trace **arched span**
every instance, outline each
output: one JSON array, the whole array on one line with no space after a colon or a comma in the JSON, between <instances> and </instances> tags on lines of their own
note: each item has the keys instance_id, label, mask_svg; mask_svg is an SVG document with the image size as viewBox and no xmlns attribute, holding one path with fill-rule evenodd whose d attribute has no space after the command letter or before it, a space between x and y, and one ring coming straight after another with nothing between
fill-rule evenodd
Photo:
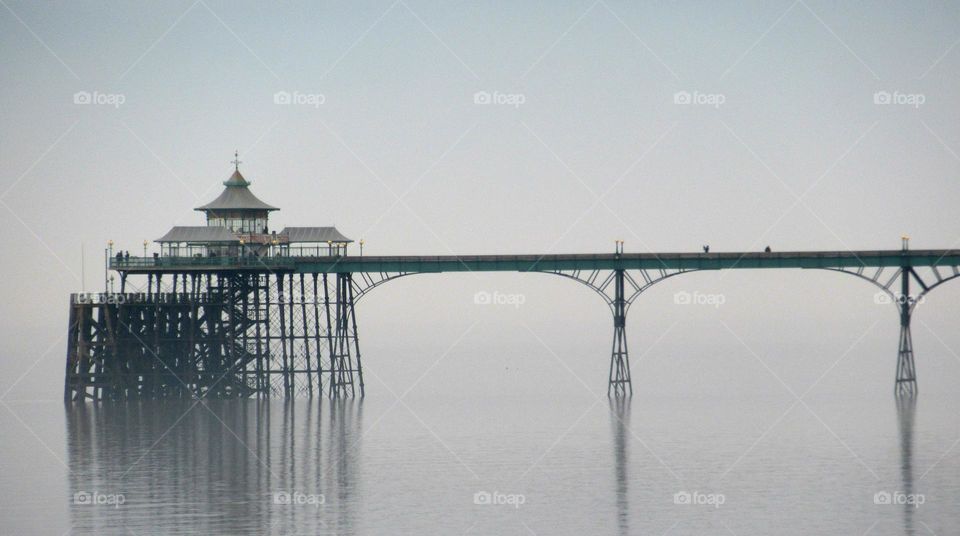
<instances>
[{"instance_id":1,"label":"arched span","mask_svg":"<svg viewBox=\"0 0 960 536\"><path fill-rule=\"evenodd\" d=\"M914 296L901 296L896 287L903 277L905 268L898 267L888 275L884 275L885 267L876 268L871 274L864 274L865 270L862 266L856 269L842 268L821 268L825 270L838 272L854 276L870 283L885 293L891 303L898 304L903 300L908 300L910 313L925 296L935 288L949 281L960 278L960 266L950 266L950 273L943 275L937 266L924 267L929 273L926 279L918 271L918 267L907 267L909 278L916 282L922 290Z\"/></svg>"},{"instance_id":2,"label":"arched span","mask_svg":"<svg viewBox=\"0 0 960 536\"><path fill-rule=\"evenodd\" d=\"M917 296L913 306L914 307L931 291L935 288L947 282L960 277L960 269L956 266L951 266L952 273L943 278L936 266L929 267L936 280L930 284L927 283L920 277L915 268L911 269L911 273L916 281L920 284L923 289Z\"/></svg>"},{"instance_id":3,"label":"arched span","mask_svg":"<svg viewBox=\"0 0 960 536\"><path fill-rule=\"evenodd\" d=\"M351 283L353 287L354 303L358 301L369 292L375 288L387 282L401 277L418 274L423 272L405 272L393 273L381 272L377 273L360 272L352 274Z\"/></svg>"},{"instance_id":4,"label":"arched span","mask_svg":"<svg viewBox=\"0 0 960 536\"><path fill-rule=\"evenodd\" d=\"M537 271L531 273L536 273L561 276L578 282L586 286L603 298L609 309L613 312L616 300L615 289L615 270L595 270L588 272L578 271ZM632 270L638 273L640 277L634 277L629 270L624 270L624 280L629 290L624 297L627 311L639 295L655 284L674 276L690 272L701 271L697 269L685 270L672 270L662 269L657 271L647 270ZM387 282L406 276L419 274L427 272L377 273L359 272L353 275L352 282L355 302L377 287Z\"/></svg>"},{"instance_id":5,"label":"arched span","mask_svg":"<svg viewBox=\"0 0 960 536\"><path fill-rule=\"evenodd\" d=\"M895 288L905 269L897 266L892 272L889 268L881 267L868 271L863 267L855 268L837 267L816 269L837 272L853 276L873 285L886 295L886 299L891 303L898 303L901 298ZM603 298L609 309L613 311L616 298L614 290L615 270L598 270L586 271L575 270L571 271L539 271L534 273L556 275L576 281L586 286ZM673 270L661 269L659 270L624 270L624 280L629 289L624 297L627 311L638 296L655 284L680 274L703 270L697 269L679 269ZM911 302L911 310L933 289L949 281L960 278L960 266L949 266L950 272L945 274L937 267L926 267L929 272L926 278L919 273L916 267L909 268L910 278L918 284L922 290L918 294L905 298ZM354 289L355 302L375 288L389 281L402 277L426 272L375 273L360 272L353 274L352 282Z\"/></svg>"},{"instance_id":6,"label":"arched span","mask_svg":"<svg viewBox=\"0 0 960 536\"><path fill-rule=\"evenodd\" d=\"M575 270L573 271L539 271L534 273L556 275L576 281L586 286L603 298L608 307L613 310L616 298L614 290L615 270L599 270L585 271ZM903 273L903 267L897 267L891 272L889 268L879 267L868 272L863 266L856 269L843 267L817 269L847 274L870 283L883 292L891 303L897 303L900 298L895 288ZM697 269L662 270L624 270L624 279L629 288L624 298L628 309L639 295L655 284L680 274L703 270ZM936 287L960 277L960 266L950 266L950 273L944 274L936 267L928 267L930 274L925 278L914 268L910 268L910 277L920 285L921 291L915 296L908 297L911 301L911 309ZM402 277L426 272L374 273L358 272L353 275L355 302L375 288L389 281ZM639 278L634 276L633 272L639 274Z\"/></svg>"},{"instance_id":7,"label":"arched span","mask_svg":"<svg viewBox=\"0 0 960 536\"><path fill-rule=\"evenodd\" d=\"M884 268L879 266L871 276L864 275L864 268L849 269L841 267L827 269L853 275L872 283L883 291L892 304L896 306L900 317L900 331L894 391L896 398L912 398L918 394L917 378L911 329L911 319L913 311L929 292L946 282L960 277L960 268L956 265L946 265L953 272L943 275L937 265L938 260L924 268L911 266L897 267L892 275L888 278L883 277ZM917 283L921 290L915 296L911 291L911 281ZM923 268L926 278L917 271ZM899 289L894 285L899 284Z\"/></svg>"},{"instance_id":8,"label":"arched span","mask_svg":"<svg viewBox=\"0 0 960 536\"><path fill-rule=\"evenodd\" d=\"M612 312L614 312L616 299L615 286L616 270L594 270L589 272L577 271L566 272L562 271L545 271L540 273L555 275L571 279L587 286L602 297ZM672 277L685 273L700 271L699 269L681 270L672 270L660 269L652 275L650 270L635 270L641 277L639 281L633 276L629 270L624 270L624 283L629 286L629 294L624 296L625 306L624 314L640 294L655 284Z\"/></svg>"},{"instance_id":9,"label":"arched span","mask_svg":"<svg viewBox=\"0 0 960 536\"><path fill-rule=\"evenodd\" d=\"M896 300L896 295L891 289L893 285L897 282L902 272L902 268L899 268L887 278L883 278L884 267L879 267L872 274L865 274L865 267L860 267L855 270L840 267L842 268L821 268L823 270L842 273L853 276L868 282L880 289L883 292L892 300Z\"/></svg>"}]
</instances>

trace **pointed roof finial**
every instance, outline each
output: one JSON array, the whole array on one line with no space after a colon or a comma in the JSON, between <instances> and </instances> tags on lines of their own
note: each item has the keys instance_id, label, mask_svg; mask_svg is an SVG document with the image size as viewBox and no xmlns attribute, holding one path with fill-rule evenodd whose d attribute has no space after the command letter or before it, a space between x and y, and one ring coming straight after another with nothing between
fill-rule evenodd
<instances>
[{"instance_id":1,"label":"pointed roof finial","mask_svg":"<svg viewBox=\"0 0 960 536\"><path fill-rule=\"evenodd\" d=\"M238 152L239 151L235 150L235 158L231 163L235 163L235 171L239 171L239 164L242 163L238 158Z\"/></svg>"}]
</instances>

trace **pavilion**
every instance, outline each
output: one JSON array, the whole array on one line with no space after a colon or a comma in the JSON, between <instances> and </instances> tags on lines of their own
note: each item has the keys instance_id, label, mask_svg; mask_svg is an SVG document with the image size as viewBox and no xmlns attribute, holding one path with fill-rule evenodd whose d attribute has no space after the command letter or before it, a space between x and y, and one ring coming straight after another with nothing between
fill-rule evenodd
<instances>
[{"instance_id":1,"label":"pavilion","mask_svg":"<svg viewBox=\"0 0 960 536\"><path fill-rule=\"evenodd\" d=\"M265 256L275 255L290 256L317 256L346 255L348 246L353 241L342 234L334 227L287 227L279 232L269 230L269 212L280 210L260 200L249 190L250 183L239 171L239 160L234 159L235 171L224 183L225 189L212 201L195 209L206 214L206 226L174 226L163 236L155 241L160 244L160 255L166 257Z\"/></svg>"}]
</instances>

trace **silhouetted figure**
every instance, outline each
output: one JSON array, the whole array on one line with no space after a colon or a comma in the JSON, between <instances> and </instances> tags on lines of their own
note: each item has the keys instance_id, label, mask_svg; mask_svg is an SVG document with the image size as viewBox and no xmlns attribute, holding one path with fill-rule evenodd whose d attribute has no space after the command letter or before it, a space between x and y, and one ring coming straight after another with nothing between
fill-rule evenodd
<instances>
[{"instance_id":1,"label":"silhouetted figure","mask_svg":"<svg viewBox=\"0 0 960 536\"><path fill-rule=\"evenodd\" d=\"M764 252L769 253L772 251L770 247L771 246L766 246L764 250Z\"/></svg>"},{"instance_id":2,"label":"silhouetted figure","mask_svg":"<svg viewBox=\"0 0 960 536\"><path fill-rule=\"evenodd\" d=\"M124 256L124 258L127 262L129 259L129 251L125 251Z\"/></svg>"},{"instance_id":3,"label":"silhouetted figure","mask_svg":"<svg viewBox=\"0 0 960 536\"><path fill-rule=\"evenodd\" d=\"M704 254L705 253L709 253L710 247L709 245L704 245L702 246Z\"/></svg>"}]
</instances>

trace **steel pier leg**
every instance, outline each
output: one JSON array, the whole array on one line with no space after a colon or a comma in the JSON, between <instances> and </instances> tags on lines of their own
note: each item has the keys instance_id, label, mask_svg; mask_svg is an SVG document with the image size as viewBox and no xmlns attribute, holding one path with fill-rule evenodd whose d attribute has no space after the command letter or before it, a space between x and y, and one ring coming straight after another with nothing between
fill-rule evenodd
<instances>
[{"instance_id":1,"label":"steel pier leg","mask_svg":"<svg viewBox=\"0 0 960 536\"><path fill-rule=\"evenodd\" d=\"M626 303L624 292L624 270L615 270L615 298L613 303L614 317L614 333L609 375L608 395L617 397L632 396L632 386L630 372L626 333L625 332Z\"/></svg>"},{"instance_id":2,"label":"steel pier leg","mask_svg":"<svg viewBox=\"0 0 960 536\"><path fill-rule=\"evenodd\" d=\"M900 310L900 331L897 368L895 386L895 396L900 397L913 397L918 393L910 324L913 300L910 295L909 280L912 273L912 268L904 267L901 276L901 294L898 300L898 306Z\"/></svg>"}]
</instances>

